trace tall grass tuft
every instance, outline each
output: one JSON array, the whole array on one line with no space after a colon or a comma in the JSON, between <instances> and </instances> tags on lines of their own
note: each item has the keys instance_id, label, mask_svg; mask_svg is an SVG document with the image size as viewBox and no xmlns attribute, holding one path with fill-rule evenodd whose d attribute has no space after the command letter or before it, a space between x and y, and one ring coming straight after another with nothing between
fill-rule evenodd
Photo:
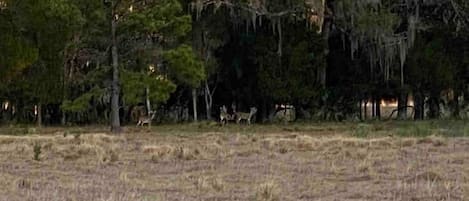
<instances>
[{"instance_id":1,"label":"tall grass tuft","mask_svg":"<svg viewBox=\"0 0 469 201\"><path fill-rule=\"evenodd\" d=\"M35 143L33 149L34 154L33 159L37 161L41 160L40 159L40 154L42 153L41 149L42 149L41 145L39 143Z\"/></svg>"},{"instance_id":2,"label":"tall grass tuft","mask_svg":"<svg viewBox=\"0 0 469 201\"><path fill-rule=\"evenodd\" d=\"M255 201L280 201L280 199L279 190L277 186L273 181L269 181L260 185L257 190L255 197Z\"/></svg>"}]
</instances>

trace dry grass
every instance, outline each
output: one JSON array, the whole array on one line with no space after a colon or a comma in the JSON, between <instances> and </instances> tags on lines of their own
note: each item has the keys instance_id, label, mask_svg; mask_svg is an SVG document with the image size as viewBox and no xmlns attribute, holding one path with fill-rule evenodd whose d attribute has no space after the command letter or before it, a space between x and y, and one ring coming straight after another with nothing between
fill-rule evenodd
<instances>
[{"instance_id":1,"label":"dry grass","mask_svg":"<svg viewBox=\"0 0 469 201\"><path fill-rule=\"evenodd\" d=\"M280 201L280 193L278 187L275 183L274 181L269 181L264 183L263 183L258 186L255 196L255 200L258 201Z\"/></svg>"},{"instance_id":2,"label":"dry grass","mask_svg":"<svg viewBox=\"0 0 469 201\"><path fill-rule=\"evenodd\" d=\"M268 126L263 132L261 128L247 126L236 128L231 125L211 131L185 131L185 129L168 131L170 126L155 130L127 128L127 132L119 137L100 132L97 127L90 132L70 133L58 129L40 134L43 130L37 130L35 135L17 136L0 136L0 200L120 200L252 200L256 201L309 200L469 200L469 170L468 166L469 138L445 138L435 135L420 138L382 137L387 135L356 139L347 127L326 124L323 128L317 125L296 125L290 130L285 131L282 127ZM35 143L41 146L40 161L33 160ZM208 129L208 124L200 129Z\"/></svg>"}]
</instances>

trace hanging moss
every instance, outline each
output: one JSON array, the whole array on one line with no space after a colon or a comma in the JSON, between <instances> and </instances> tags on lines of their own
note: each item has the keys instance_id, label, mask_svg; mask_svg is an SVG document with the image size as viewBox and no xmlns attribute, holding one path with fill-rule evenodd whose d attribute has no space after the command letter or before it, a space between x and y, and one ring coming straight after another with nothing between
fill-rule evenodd
<instances>
[{"instance_id":1,"label":"hanging moss","mask_svg":"<svg viewBox=\"0 0 469 201\"><path fill-rule=\"evenodd\" d=\"M384 81L388 81L391 77L392 67L397 64L395 58L399 58L399 65L403 68L407 55L408 49L412 47L415 39L416 29L418 22L418 9L414 8L416 4L414 0L410 0L402 6L408 6L406 9L413 12L408 13L407 31L400 33L395 33L396 28L403 23L399 14L391 10L386 0L340 0L335 3L336 11L335 15L338 23L349 36L347 40L350 40L351 58L355 60L355 54L359 48L364 52L368 52L367 56L370 64L370 71L378 67L384 72L383 77ZM343 41L347 38L343 37Z\"/></svg>"},{"instance_id":2,"label":"hanging moss","mask_svg":"<svg viewBox=\"0 0 469 201\"><path fill-rule=\"evenodd\" d=\"M273 0L213 0L211 1L195 0L191 4L191 8L196 14L197 19L201 17L203 10L212 9L215 11L221 6L229 7L231 18L243 21L247 27L245 28L248 30L250 24L255 32L257 29L257 23L259 20L259 25L262 26L262 18L268 19L272 28L273 34L278 36L278 54L282 56L282 23L287 22L287 20L282 20L282 19L291 17L302 16L307 23L307 27L313 27L312 25L318 26L318 33L322 32L322 27L324 22L325 0L292 0L281 3Z\"/></svg>"}]
</instances>

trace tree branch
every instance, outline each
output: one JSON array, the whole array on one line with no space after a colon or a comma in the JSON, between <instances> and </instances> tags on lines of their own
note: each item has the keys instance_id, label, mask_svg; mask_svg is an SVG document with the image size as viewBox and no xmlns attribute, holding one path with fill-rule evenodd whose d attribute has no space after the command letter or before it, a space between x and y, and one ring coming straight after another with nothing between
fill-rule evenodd
<instances>
[{"instance_id":1,"label":"tree branch","mask_svg":"<svg viewBox=\"0 0 469 201\"><path fill-rule=\"evenodd\" d=\"M460 6L453 0L449 0L453 9L454 10L456 15L461 21L464 25L464 26L469 28L468 24L469 22L469 20L467 16L460 10Z\"/></svg>"},{"instance_id":2,"label":"tree branch","mask_svg":"<svg viewBox=\"0 0 469 201\"><path fill-rule=\"evenodd\" d=\"M256 9L256 8L240 4L236 4L225 0L207 0L203 2L202 3L202 8L205 8L211 5L213 5L217 7L217 8L221 5L223 5L230 8L236 8L238 9L247 11L251 13L255 13L258 16L265 16L269 18L274 17L280 17L293 14L306 12L306 10L304 6L297 6L290 9L285 10L278 12L271 12L267 10L266 10L264 6L262 9ZM197 2L193 2L191 6L197 6Z\"/></svg>"}]
</instances>

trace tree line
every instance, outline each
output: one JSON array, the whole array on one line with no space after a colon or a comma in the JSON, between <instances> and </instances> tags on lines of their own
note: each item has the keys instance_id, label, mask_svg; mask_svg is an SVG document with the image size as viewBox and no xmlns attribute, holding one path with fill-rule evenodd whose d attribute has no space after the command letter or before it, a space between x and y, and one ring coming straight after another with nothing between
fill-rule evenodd
<instances>
[{"instance_id":1,"label":"tree line","mask_svg":"<svg viewBox=\"0 0 469 201\"><path fill-rule=\"evenodd\" d=\"M120 132L121 124L134 124L139 117L155 112L157 121L183 121L216 118L222 105L241 111L248 111L252 107L257 107L256 121L270 121L280 105L293 106L296 112L295 119L343 120L350 118L381 118L381 100L398 99L397 116L403 119L441 118L444 108L448 108L450 118L467 118L469 87L469 2L462 0L427 1L423 0L197 0L105 0L101 1L73 0L0 0L0 83L1 123L78 124L110 123L113 131ZM372 105L371 117L367 117L365 103ZM406 117L407 110L413 110L413 117ZM413 105L408 104L409 96L413 97Z\"/></svg>"}]
</instances>

